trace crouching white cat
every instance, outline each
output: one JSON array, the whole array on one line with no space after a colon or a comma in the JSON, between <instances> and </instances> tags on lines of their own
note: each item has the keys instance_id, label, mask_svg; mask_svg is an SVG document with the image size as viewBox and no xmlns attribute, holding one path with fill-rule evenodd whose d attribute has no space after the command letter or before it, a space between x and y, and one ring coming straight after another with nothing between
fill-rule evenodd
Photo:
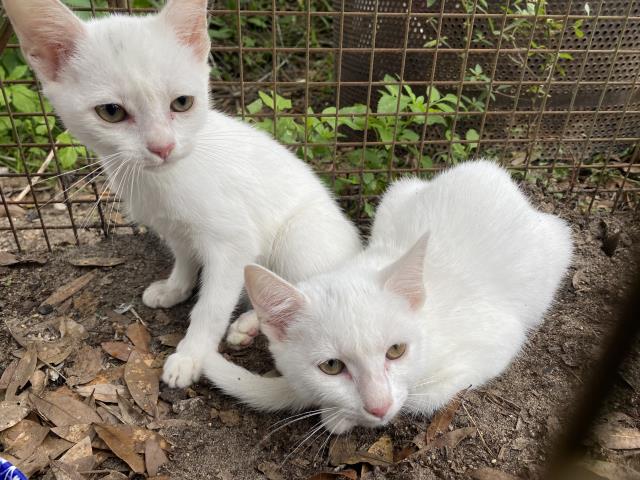
<instances>
[{"instance_id":1,"label":"crouching white cat","mask_svg":"<svg viewBox=\"0 0 640 480\"><path fill-rule=\"evenodd\" d=\"M132 218L151 227L164 238L176 257L170 278L152 283L143 294L143 302L150 307L168 308L190 297L200 266L202 283L186 336L165 363L163 378L170 386L184 387L199 378L204 354L218 346L243 287L243 266L256 261L294 282L333 267L361 251L356 229L345 217L310 168L268 136L209 108L208 88L210 43L206 19L207 0L170 0L160 14L141 17L112 16L83 23L58 0L2 0L25 55L42 82L44 90L68 129L98 154L117 194L124 199ZM235 328L236 336L246 336L242 329Z\"/></svg>"},{"instance_id":2,"label":"crouching white cat","mask_svg":"<svg viewBox=\"0 0 640 480\"><path fill-rule=\"evenodd\" d=\"M469 162L442 173L429 183L415 178L400 180L389 189L378 208L369 245L363 253L334 271L317 275L294 286L264 268L253 264L245 269L245 284L282 378L261 378L212 353L205 366L205 375L226 392L259 409L271 410L320 406L325 427L339 434L356 425L375 427L386 423L403 410L428 414L447 403L461 388L478 386L501 373L521 349L528 331L541 321L570 262L572 247L570 228L559 218L535 210L503 169L488 161Z\"/></svg>"}]
</instances>

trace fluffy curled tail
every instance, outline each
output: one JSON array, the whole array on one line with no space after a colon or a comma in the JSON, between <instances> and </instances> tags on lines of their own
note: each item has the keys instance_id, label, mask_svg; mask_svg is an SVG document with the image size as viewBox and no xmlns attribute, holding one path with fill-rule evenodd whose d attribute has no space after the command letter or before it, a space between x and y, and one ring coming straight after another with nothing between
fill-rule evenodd
<instances>
[{"instance_id":1,"label":"fluffy curled tail","mask_svg":"<svg viewBox=\"0 0 640 480\"><path fill-rule=\"evenodd\" d=\"M219 353L213 352L207 356L203 366L203 372L206 378L225 393L238 399L243 403L256 409L265 411L292 410L303 409L306 405L298 397L294 391L283 377L263 377L247 370L229 361Z\"/></svg>"}]
</instances>

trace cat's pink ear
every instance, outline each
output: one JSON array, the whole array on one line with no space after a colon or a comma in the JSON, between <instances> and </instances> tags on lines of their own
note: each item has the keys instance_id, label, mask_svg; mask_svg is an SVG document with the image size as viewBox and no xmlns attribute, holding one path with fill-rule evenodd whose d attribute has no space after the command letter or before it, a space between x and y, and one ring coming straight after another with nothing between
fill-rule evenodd
<instances>
[{"instance_id":1,"label":"cat's pink ear","mask_svg":"<svg viewBox=\"0 0 640 480\"><path fill-rule=\"evenodd\" d=\"M254 264L245 267L245 287L254 308L261 322L261 329L269 338L280 341L285 339L288 327L294 322L297 315L305 305L306 299L304 295L292 285L264 267Z\"/></svg>"},{"instance_id":2,"label":"cat's pink ear","mask_svg":"<svg viewBox=\"0 0 640 480\"><path fill-rule=\"evenodd\" d=\"M20 41L21 48L27 60L44 81L55 81L60 71L73 53L77 43L85 33L84 25L70 10L58 0L2 0L6 12Z\"/></svg>"},{"instance_id":3,"label":"cat's pink ear","mask_svg":"<svg viewBox=\"0 0 640 480\"><path fill-rule=\"evenodd\" d=\"M207 0L169 0L161 14L175 32L182 43L192 48L197 58L204 60L208 58L210 47L210 40L208 32L207 19Z\"/></svg>"},{"instance_id":4,"label":"cat's pink ear","mask_svg":"<svg viewBox=\"0 0 640 480\"><path fill-rule=\"evenodd\" d=\"M392 292L405 298L409 303L413 310L417 310L422 307L426 298L424 279L424 264L429 234L425 233L418 240L406 254L383 271L384 288L388 291Z\"/></svg>"}]
</instances>

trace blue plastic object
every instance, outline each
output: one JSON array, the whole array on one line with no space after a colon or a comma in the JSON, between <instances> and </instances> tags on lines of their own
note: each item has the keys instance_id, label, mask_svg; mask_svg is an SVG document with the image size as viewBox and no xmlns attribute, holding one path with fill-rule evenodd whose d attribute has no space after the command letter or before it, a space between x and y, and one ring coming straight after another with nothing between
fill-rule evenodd
<instances>
[{"instance_id":1,"label":"blue plastic object","mask_svg":"<svg viewBox=\"0 0 640 480\"><path fill-rule=\"evenodd\" d=\"M8 461L0 457L0 480L27 480L27 478L18 468L13 465Z\"/></svg>"}]
</instances>

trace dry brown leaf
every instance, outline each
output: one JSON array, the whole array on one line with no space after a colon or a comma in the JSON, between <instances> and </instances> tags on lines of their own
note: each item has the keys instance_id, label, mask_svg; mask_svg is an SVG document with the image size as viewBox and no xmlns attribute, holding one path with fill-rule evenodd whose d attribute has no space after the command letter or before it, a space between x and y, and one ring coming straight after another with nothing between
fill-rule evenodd
<instances>
[{"instance_id":1,"label":"dry brown leaf","mask_svg":"<svg viewBox=\"0 0 640 480\"><path fill-rule=\"evenodd\" d=\"M132 346L126 343L122 342L104 342L100 345L104 351L112 357L125 362L128 360L133 348Z\"/></svg>"},{"instance_id":2,"label":"dry brown leaf","mask_svg":"<svg viewBox=\"0 0 640 480\"><path fill-rule=\"evenodd\" d=\"M42 426L38 423L30 420L25 419L12 427L1 432L0 435L0 441L4 448L3 454L6 452L20 459L26 458L33 454L36 449L45 439L49 431L47 427Z\"/></svg>"},{"instance_id":3,"label":"dry brown leaf","mask_svg":"<svg viewBox=\"0 0 640 480\"><path fill-rule=\"evenodd\" d=\"M465 427L463 428L454 430L443 435L439 437L430 444L427 448L431 446L434 448L439 448L446 447L453 448L457 446L460 442L468 437L475 436L477 431L476 427Z\"/></svg>"},{"instance_id":4,"label":"dry brown leaf","mask_svg":"<svg viewBox=\"0 0 640 480\"><path fill-rule=\"evenodd\" d=\"M99 437L108 445L112 452L125 462L134 472L142 474L145 470L145 465L142 456L135 452L135 444L134 440L131 436L129 430L109 425L96 425L95 429Z\"/></svg>"},{"instance_id":5,"label":"dry brown leaf","mask_svg":"<svg viewBox=\"0 0 640 480\"><path fill-rule=\"evenodd\" d=\"M8 266L17 264L19 261L15 255L8 252L0 251L0 266Z\"/></svg>"},{"instance_id":6,"label":"dry brown leaf","mask_svg":"<svg viewBox=\"0 0 640 480\"><path fill-rule=\"evenodd\" d=\"M351 469L343 470L339 472L320 472L311 476L306 479L308 480L338 480L343 479L356 480L358 479L358 475L356 471Z\"/></svg>"},{"instance_id":7,"label":"dry brown leaf","mask_svg":"<svg viewBox=\"0 0 640 480\"><path fill-rule=\"evenodd\" d=\"M55 291L46 299L41 304L41 306L48 305L53 307L63 302L88 285L95 277L95 272L91 271L75 279L59 288Z\"/></svg>"},{"instance_id":8,"label":"dry brown leaf","mask_svg":"<svg viewBox=\"0 0 640 480\"><path fill-rule=\"evenodd\" d=\"M111 471L108 475L101 477L100 480L128 480L129 477L119 472L115 471Z\"/></svg>"},{"instance_id":9,"label":"dry brown leaf","mask_svg":"<svg viewBox=\"0 0 640 480\"><path fill-rule=\"evenodd\" d=\"M155 439L150 438L145 443L145 454L144 454L146 469L149 476L156 476L160 467L168 462L168 458Z\"/></svg>"},{"instance_id":10,"label":"dry brown leaf","mask_svg":"<svg viewBox=\"0 0 640 480\"><path fill-rule=\"evenodd\" d=\"M381 458L390 463L394 462L394 457L393 450L394 450L392 441L390 435L382 435L367 451L369 453Z\"/></svg>"},{"instance_id":11,"label":"dry brown leaf","mask_svg":"<svg viewBox=\"0 0 640 480\"><path fill-rule=\"evenodd\" d=\"M4 401L0 403L0 431L5 430L17 424L29 414L30 410L28 407L14 401Z\"/></svg>"},{"instance_id":12,"label":"dry brown leaf","mask_svg":"<svg viewBox=\"0 0 640 480\"><path fill-rule=\"evenodd\" d=\"M64 370L67 375L67 384L70 386L87 383L93 380L102 368L102 351L98 348L94 348L87 346L85 346L75 353L73 366Z\"/></svg>"},{"instance_id":13,"label":"dry brown leaf","mask_svg":"<svg viewBox=\"0 0 640 480\"><path fill-rule=\"evenodd\" d=\"M414 445L409 445L400 449L398 452L394 453L394 463L398 463L411 456L417 452L418 448Z\"/></svg>"},{"instance_id":14,"label":"dry brown leaf","mask_svg":"<svg viewBox=\"0 0 640 480\"><path fill-rule=\"evenodd\" d=\"M640 472L627 465L618 464L597 460L590 459L579 462L579 466L597 475L597 476L607 480L640 480Z\"/></svg>"},{"instance_id":15,"label":"dry brown leaf","mask_svg":"<svg viewBox=\"0 0 640 480\"><path fill-rule=\"evenodd\" d=\"M378 455L367 451L355 451L355 445L348 439L343 439L343 437L337 437L330 447L329 452L329 459L330 465L335 466L346 464L347 465L355 465L361 463L367 463L376 466L387 466L393 463L393 456L391 455L389 460Z\"/></svg>"},{"instance_id":16,"label":"dry brown leaf","mask_svg":"<svg viewBox=\"0 0 640 480\"><path fill-rule=\"evenodd\" d=\"M91 445L91 438L87 436L67 451L60 459L60 461L68 465L75 467L76 470L81 471L90 471L94 466L95 462Z\"/></svg>"},{"instance_id":17,"label":"dry brown leaf","mask_svg":"<svg viewBox=\"0 0 640 480\"><path fill-rule=\"evenodd\" d=\"M134 350L131 354L125 367L124 378L130 393L134 400L144 411L153 416L155 415L159 392L159 383L160 369L154 369L149 367L153 362L153 357Z\"/></svg>"},{"instance_id":18,"label":"dry brown leaf","mask_svg":"<svg viewBox=\"0 0 640 480\"><path fill-rule=\"evenodd\" d=\"M30 394L29 399L31 403L36 409L41 416L57 426L64 426L73 425L81 423L100 423L103 421L94 410L80 401L63 393L55 392L50 392L43 398Z\"/></svg>"},{"instance_id":19,"label":"dry brown leaf","mask_svg":"<svg viewBox=\"0 0 640 480\"><path fill-rule=\"evenodd\" d=\"M599 444L607 448L617 450L621 450L640 449L640 430L633 428L629 428L615 425L605 424L596 428L594 432Z\"/></svg>"},{"instance_id":20,"label":"dry brown leaf","mask_svg":"<svg viewBox=\"0 0 640 480\"><path fill-rule=\"evenodd\" d=\"M36 346L37 348L38 357L42 362L55 365L59 364L65 360L76 348L75 340L70 337L66 337L50 342L37 342Z\"/></svg>"},{"instance_id":21,"label":"dry brown leaf","mask_svg":"<svg viewBox=\"0 0 640 480\"><path fill-rule=\"evenodd\" d=\"M62 317L59 324L59 329L62 338L69 338L77 340L82 340L88 338L88 333L85 327L72 319L68 317Z\"/></svg>"},{"instance_id":22,"label":"dry brown leaf","mask_svg":"<svg viewBox=\"0 0 640 480\"><path fill-rule=\"evenodd\" d=\"M438 435L447 432L450 425L457 411L461 407L461 402L467 390L463 390L451 400L449 404L443 408L437 411L433 417L425 434L423 444L417 444L421 448L433 441Z\"/></svg>"},{"instance_id":23,"label":"dry brown leaf","mask_svg":"<svg viewBox=\"0 0 640 480\"><path fill-rule=\"evenodd\" d=\"M8 252L0 252L0 266L11 266L16 265L35 264L33 263L43 265L47 263L46 259L41 258L29 255L24 256L17 256Z\"/></svg>"},{"instance_id":24,"label":"dry brown leaf","mask_svg":"<svg viewBox=\"0 0 640 480\"><path fill-rule=\"evenodd\" d=\"M113 257L77 257L68 261L71 265L83 267L112 267L120 265L125 263L125 259L121 258Z\"/></svg>"},{"instance_id":25,"label":"dry brown leaf","mask_svg":"<svg viewBox=\"0 0 640 480\"><path fill-rule=\"evenodd\" d=\"M0 390L6 390L10 382L14 375L16 368L18 364L19 360L13 360L4 370L0 378Z\"/></svg>"},{"instance_id":26,"label":"dry brown leaf","mask_svg":"<svg viewBox=\"0 0 640 480\"><path fill-rule=\"evenodd\" d=\"M99 299L95 297L95 295L88 290L84 290L84 291L73 297L73 307L83 318L95 314L99 303Z\"/></svg>"},{"instance_id":27,"label":"dry brown leaf","mask_svg":"<svg viewBox=\"0 0 640 480\"><path fill-rule=\"evenodd\" d=\"M87 385L91 385L109 383L120 383L124 378L124 365L117 366L105 369L99 372L95 379L88 383Z\"/></svg>"},{"instance_id":28,"label":"dry brown leaf","mask_svg":"<svg viewBox=\"0 0 640 480\"><path fill-rule=\"evenodd\" d=\"M84 397L88 397L92 396L96 400L108 403L118 403L118 395L125 395L126 389L123 385L105 384L92 384L90 385L85 385L76 387L75 391L80 395Z\"/></svg>"},{"instance_id":29,"label":"dry brown leaf","mask_svg":"<svg viewBox=\"0 0 640 480\"><path fill-rule=\"evenodd\" d=\"M46 387L47 375L41 370L35 370L28 381L31 383L31 392L37 395L41 395L44 391Z\"/></svg>"},{"instance_id":30,"label":"dry brown leaf","mask_svg":"<svg viewBox=\"0 0 640 480\"><path fill-rule=\"evenodd\" d=\"M166 346L173 347L177 347L177 346L184 336L184 334L179 332L174 332L176 333L171 333L157 337L161 344Z\"/></svg>"},{"instance_id":31,"label":"dry brown leaf","mask_svg":"<svg viewBox=\"0 0 640 480\"><path fill-rule=\"evenodd\" d=\"M5 395L6 400L13 400L18 390L24 387L35 370L37 365L37 352L35 344L31 343L28 347L26 352L20 360L17 366L12 379L7 387Z\"/></svg>"},{"instance_id":32,"label":"dry brown leaf","mask_svg":"<svg viewBox=\"0 0 640 480\"><path fill-rule=\"evenodd\" d=\"M50 464L50 458L47 454L46 450L42 448L37 448L33 454L26 458L19 461L15 464L28 478L34 475L34 474L43 470Z\"/></svg>"},{"instance_id":33,"label":"dry brown leaf","mask_svg":"<svg viewBox=\"0 0 640 480\"><path fill-rule=\"evenodd\" d=\"M121 395L117 394L117 401L121 416L125 423L131 425L144 425L146 422L146 418L145 414L141 411L134 405L128 400Z\"/></svg>"},{"instance_id":34,"label":"dry brown leaf","mask_svg":"<svg viewBox=\"0 0 640 480\"><path fill-rule=\"evenodd\" d=\"M55 459L57 458L66 451L73 446L74 443L68 441L57 437L50 434L44 441L40 447L46 454L48 458Z\"/></svg>"},{"instance_id":35,"label":"dry brown leaf","mask_svg":"<svg viewBox=\"0 0 640 480\"><path fill-rule=\"evenodd\" d=\"M53 460L50 465L52 472L56 480L83 480L86 478L82 475L72 466L62 462Z\"/></svg>"},{"instance_id":36,"label":"dry brown leaf","mask_svg":"<svg viewBox=\"0 0 640 480\"><path fill-rule=\"evenodd\" d=\"M509 474L497 469L486 467L475 470L470 473L471 478L475 480L517 480L517 478Z\"/></svg>"},{"instance_id":37,"label":"dry brown leaf","mask_svg":"<svg viewBox=\"0 0 640 480\"><path fill-rule=\"evenodd\" d=\"M88 436L92 438L96 435L91 424L77 424L76 425L72 425L52 428L51 431L63 439L75 443L77 443L84 438Z\"/></svg>"},{"instance_id":38,"label":"dry brown leaf","mask_svg":"<svg viewBox=\"0 0 640 480\"><path fill-rule=\"evenodd\" d=\"M133 323L127 328L126 333L127 337L129 338L136 348L142 352L147 353L150 351L150 347L151 337L147 329L140 323Z\"/></svg>"}]
</instances>

